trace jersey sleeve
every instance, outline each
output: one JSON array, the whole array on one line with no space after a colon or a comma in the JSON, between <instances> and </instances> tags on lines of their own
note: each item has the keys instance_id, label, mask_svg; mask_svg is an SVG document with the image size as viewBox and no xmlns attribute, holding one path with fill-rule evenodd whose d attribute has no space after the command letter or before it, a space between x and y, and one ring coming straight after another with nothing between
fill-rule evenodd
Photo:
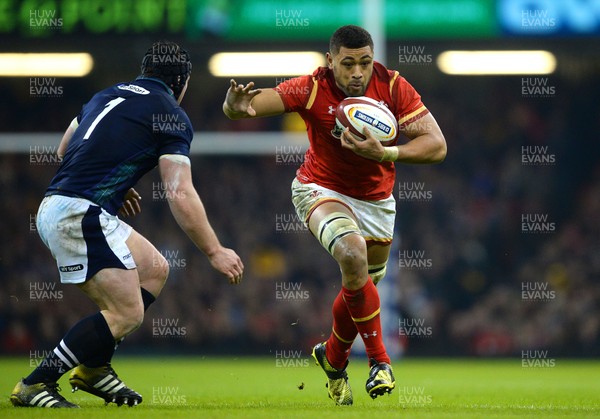
<instances>
[{"instance_id":1,"label":"jersey sleeve","mask_svg":"<svg viewBox=\"0 0 600 419\"><path fill-rule=\"evenodd\" d=\"M76 117L77 124L79 125L81 122L83 118L88 111L88 106L89 102L83 104L79 113Z\"/></svg>"},{"instance_id":2,"label":"jersey sleeve","mask_svg":"<svg viewBox=\"0 0 600 419\"><path fill-rule=\"evenodd\" d=\"M313 78L309 75L289 79L279 84L275 89L282 99L286 112L296 112L306 107L312 91L314 83Z\"/></svg>"},{"instance_id":3,"label":"jersey sleeve","mask_svg":"<svg viewBox=\"0 0 600 419\"><path fill-rule=\"evenodd\" d=\"M398 75L393 86L392 95L398 105L396 115L400 129L402 129L408 125L424 116L429 112L421 100L421 96L417 92L412 85L401 76Z\"/></svg>"},{"instance_id":4,"label":"jersey sleeve","mask_svg":"<svg viewBox=\"0 0 600 419\"><path fill-rule=\"evenodd\" d=\"M158 149L158 155L173 154L189 156L191 144L193 137L193 129L189 118L182 108L176 107L170 112L156 119L153 123L153 131L157 133L159 142Z\"/></svg>"}]
</instances>

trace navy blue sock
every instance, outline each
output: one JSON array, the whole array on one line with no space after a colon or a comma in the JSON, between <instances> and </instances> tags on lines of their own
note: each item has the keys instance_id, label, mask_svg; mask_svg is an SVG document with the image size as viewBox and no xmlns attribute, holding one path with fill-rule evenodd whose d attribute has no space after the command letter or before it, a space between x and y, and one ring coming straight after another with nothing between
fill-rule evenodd
<instances>
[{"instance_id":1,"label":"navy blue sock","mask_svg":"<svg viewBox=\"0 0 600 419\"><path fill-rule=\"evenodd\" d=\"M140 289L144 307L144 311L147 311L148 307L156 300L156 297L151 293L145 289L141 287Z\"/></svg>"},{"instance_id":2,"label":"navy blue sock","mask_svg":"<svg viewBox=\"0 0 600 419\"><path fill-rule=\"evenodd\" d=\"M99 312L81 320L71 328L56 347L29 376L24 379L25 384L32 384L42 382L56 382L64 373L78 365L92 359L110 359L115 348L115 340L103 315Z\"/></svg>"},{"instance_id":3,"label":"navy blue sock","mask_svg":"<svg viewBox=\"0 0 600 419\"><path fill-rule=\"evenodd\" d=\"M114 350L110 357L107 360L105 357L101 356L90 359L85 362L85 366L92 368L101 366L111 362L112 356L114 354ZM156 299L150 292L143 288L140 288L145 312L148 308ZM114 347L115 351L125 338L123 337L116 341Z\"/></svg>"}]
</instances>

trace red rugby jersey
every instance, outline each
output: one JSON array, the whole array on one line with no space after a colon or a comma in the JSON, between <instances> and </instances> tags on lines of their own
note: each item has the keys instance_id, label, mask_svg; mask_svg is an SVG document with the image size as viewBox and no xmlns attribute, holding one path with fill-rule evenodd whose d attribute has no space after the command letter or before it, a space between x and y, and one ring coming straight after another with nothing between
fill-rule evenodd
<instances>
[{"instance_id":1,"label":"red rugby jersey","mask_svg":"<svg viewBox=\"0 0 600 419\"><path fill-rule=\"evenodd\" d=\"M315 183L354 198L365 200L379 200L387 198L392 193L395 180L395 168L393 162L379 162L361 157L350 150L342 148L340 141L331 134L335 126L335 108L346 96L336 85L332 70L320 66L313 74L290 79L279 84L276 88L284 104L286 112L298 112L305 122L310 144L303 163L297 172L298 179L303 183ZM384 103L396 117L401 127L418 119L427 114L428 110L423 104L420 96L415 90L397 71L389 70L380 63L375 62L372 76L364 95ZM388 145L397 143L396 139Z\"/></svg>"}]
</instances>

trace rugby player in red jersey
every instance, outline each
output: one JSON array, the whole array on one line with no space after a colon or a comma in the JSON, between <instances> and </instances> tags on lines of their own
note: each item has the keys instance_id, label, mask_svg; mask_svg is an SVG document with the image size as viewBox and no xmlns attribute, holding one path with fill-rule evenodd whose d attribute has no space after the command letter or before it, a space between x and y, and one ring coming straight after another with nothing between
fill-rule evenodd
<instances>
[{"instance_id":1,"label":"rugby player in red jersey","mask_svg":"<svg viewBox=\"0 0 600 419\"><path fill-rule=\"evenodd\" d=\"M310 146L292 184L292 199L298 216L306 222L311 232L339 264L342 276L342 287L333 304L333 328L328 341L315 345L312 355L327 375L329 396L339 405L350 405L353 400L346 370L350 348L358 333L363 340L369 360L370 370L365 389L372 398L391 392L396 383L382 338L380 318L380 302L376 284L385 274L395 219L395 201L392 193L395 181L395 162L422 164L442 162L446 155L446 142L440 128L414 88L396 71L389 70L373 59L373 42L369 32L357 26L349 25L338 29L331 37L326 67L317 68L313 74L290 79L273 88L255 89L253 82L243 85L232 80L223 105L223 111L231 119L278 115L287 112L297 112L306 123ZM357 140L347 130L336 129L335 110L340 101L349 96L366 96L381 102L397 117L400 130L410 141L400 145L379 143L365 128L366 141Z\"/></svg>"}]
</instances>

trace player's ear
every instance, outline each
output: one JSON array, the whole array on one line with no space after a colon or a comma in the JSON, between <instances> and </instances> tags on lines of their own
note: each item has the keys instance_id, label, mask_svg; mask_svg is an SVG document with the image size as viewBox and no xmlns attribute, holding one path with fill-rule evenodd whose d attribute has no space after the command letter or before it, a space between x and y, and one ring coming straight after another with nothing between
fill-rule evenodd
<instances>
[{"instance_id":1,"label":"player's ear","mask_svg":"<svg viewBox=\"0 0 600 419\"><path fill-rule=\"evenodd\" d=\"M333 58L330 52L327 52L326 55L327 65L329 69L333 69Z\"/></svg>"}]
</instances>

